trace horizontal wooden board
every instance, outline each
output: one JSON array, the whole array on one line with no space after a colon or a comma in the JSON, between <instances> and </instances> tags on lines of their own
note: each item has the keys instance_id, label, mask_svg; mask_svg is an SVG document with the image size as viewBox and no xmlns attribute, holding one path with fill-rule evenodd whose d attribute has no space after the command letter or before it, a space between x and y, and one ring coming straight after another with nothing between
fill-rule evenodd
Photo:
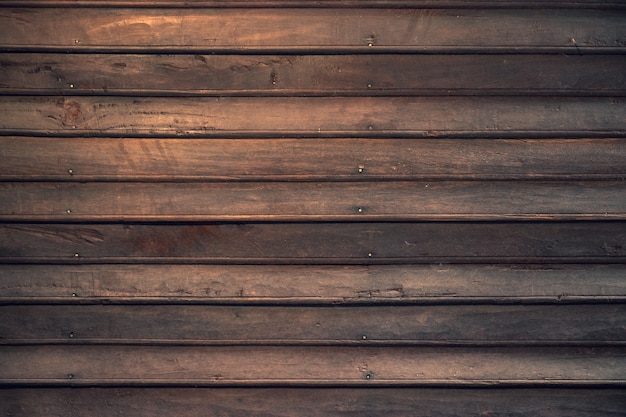
<instances>
[{"instance_id":1,"label":"horizontal wooden board","mask_svg":"<svg viewBox=\"0 0 626 417\"><path fill-rule=\"evenodd\" d=\"M623 348L525 348L399 347L349 347L311 346L307 347L249 346L215 346L211 347L189 346L53 346L0 346L0 385L144 385L201 385L212 386L245 385L331 385L400 386L404 385L477 386L493 385L504 386L541 385L621 386L626 385L626 356Z\"/></svg>"},{"instance_id":2,"label":"horizontal wooden board","mask_svg":"<svg viewBox=\"0 0 626 417\"><path fill-rule=\"evenodd\" d=\"M626 185L622 182L507 182L503 181L493 182L413 182L298 182L264 183L258 182L234 183L51 183L47 182L29 183L20 182L0 183L0 221L143 221L318 221L443 220L492 220L523 219L538 220L617 219L626 220Z\"/></svg>"},{"instance_id":3,"label":"horizontal wooden board","mask_svg":"<svg viewBox=\"0 0 626 417\"><path fill-rule=\"evenodd\" d=\"M499 306L353 306L349 307L189 306L171 305L167 306L95 305L75 306L0 306L0 344L82 344L105 343L109 344L226 345L352 345L356 344L413 345L467 345L484 346L495 345L528 346L553 345L568 346L591 345L595 346L612 345L626 346L626 304L617 305Z\"/></svg>"},{"instance_id":4,"label":"horizontal wooden board","mask_svg":"<svg viewBox=\"0 0 626 417\"><path fill-rule=\"evenodd\" d=\"M104 180L175 181L228 180L376 180L489 179L506 180L529 179L626 179L626 139L620 139L377 139L193 139L189 139L65 138L10 137L0 137L0 150L3 162L0 166L0 181L100 181Z\"/></svg>"},{"instance_id":5,"label":"horizontal wooden board","mask_svg":"<svg viewBox=\"0 0 626 417\"><path fill-rule=\"evenodd\" d=\"M610 265L390 265L383 266L229 265L3 265L0 269L0 302L4 304L47 303L57 304L76 303L134 303L157 304L180 303L209 304L387 304L544 303L566 303L570 302L601 303L626 300L626 266L622 264Z\"/></svg>"},{"instance_id":6,"label":"horizontal wooden board","mask_svg":"<svg viewBox=\"0 0 626 417\"><path fill-rule=\"evenodd\" d=\"M579 263L620 263L626 260L626 222L551 222L483 223L444 222L440 223L299 223L187 224L152 225L138 224L0 224L0 263L54 262L59 263L97 262L112 263L170 263L323 263L327 264L412 263L515 263L519 262L542 263L574 262Z\"/></svg>"},{"instance_id":7,"label":"horizontal wooden board","mask_svg":"<svg viewBox=\"0 0 626 417\"><path fill-rule=\"evenodd\" d=\"M614 135L623 136L626 131L626 101L620 98L573 98L527 97L522 100L516 97L238 97L143 98L123 97L50 97L0 96L0 134L75 135L105 136L109 135L130 136L180 136L220 137L351 136L392 137L419 136L514 137L574 135L581 137Z\"/></svg>"},{"instance_id":8,"label":"horizontal wooden board","mask_svg":"<svg viewBox=\"0 0 626 417\"><path fill-rule=\"evenodd\" d=\"M608 95L623 96L626 92L626 56L622 55L381 55L226 55L164 55L50 54L2 54L0 60L0 93L58 95L64 94L131 95L261 95L265 96L308 95L519 95Z\"/></svg>"},{"instance_id":9,"label":"horizontal wooden board","mask_svg":"<svg viewBox=\"0 0 626 417\"><path fill-rule=\"evenodd\" d=\"M210 7L214 8L231 7L237 8L268 7L342 8L403 8L408 7L431 8L474 8L478 7L505 8L549 8L553 7L568 8L621 9L625 7L624 3L618 0L475 0L317 0L313 1L305 0L154 0L150 1L144 0L0 0L0 6L11 7L145 7L153 8L158 7L179 7L183 8Z\"/></svg>"},{"instance_id":10,"label":"horizontal wooden board","mask_svg":"<svg viewBox=\"0 0 626 417\"><path fill-rule=\"evenodd\" d=\"M181 417L216 416L226 415L236 417L285 417L295 415L305 417L324 417L344 414L377 417L397 417L410 415L416 417L448 416L453 417L472 417L489 414L502 416L525 415L539 417L561 417L565 411L570 417L612 417L621 414L626 406L626 392L622 389L583 389L567 390L550 388L536 389L496 389L482 390L462 388L452 389L410 388L317 388L313 389L293 388L74 388L12 388L0 390L0 414L12 416L44 417L74 415L88 415L92 417L106 417L117 414L150 417L173 415Z\"/></svg>"},{"instance_id":11,"label":"horizontal wooden board","mask_svg":"<svg viewBox=\"0 0 626 417\"><path fill-rule=\"evenodd\" d=\"M190 51L238 52L275 51L305 52L332 51L338 52L407 51L512 51L562 52L577 54L625 47L626 15L620 10L569 10L547 9L542 10L462 9L451 10L399 9L179 9L63 8L16 8L0 10L1 47L11 50L37 50L140 51Z\"/></svg>"}]
</instances>

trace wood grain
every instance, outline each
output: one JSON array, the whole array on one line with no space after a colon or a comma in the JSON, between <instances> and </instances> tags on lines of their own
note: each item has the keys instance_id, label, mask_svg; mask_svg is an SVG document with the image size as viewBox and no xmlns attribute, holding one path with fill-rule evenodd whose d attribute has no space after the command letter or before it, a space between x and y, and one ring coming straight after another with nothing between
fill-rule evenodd
<instances>
[{"instance_id":1,"label":"wood grain","mask_svg":"<svg viewBox=\"0 0 626 417\"><path fill-rule=\"evenodd\" d=\"M60 221L71 222L94 221L295 221L320 220L328 221L435 220L495 220L518 219L542 220L611 219L626 220L626 185L621 182L460 182L396 182L272 183L256 182L232 184L224 183L0 183L0 221Z\"/></svg>"},{"instance_id":2,"label":"wood grain","mask_svg":"<svg viewBox=\"0 0 626 417\"><path fill-rule=\"evenodd\" d=\"M626 268L623 264L610 265L383 265L357 266L259 265L4 265L0 270L0 302L4 304L48 303L53 304L115 303L128 304L222 304L259 305L400 304L467 304L490 303L504 304L535 303L606 303L626 300L626 282L623 278Z\"/></svg>"},{"instance_id":3,"label":"wood grain","mask_svg":"<svg viewBox=\"0 0 626 417\"><path fill-rule=\"evenodd\" d=\"M245 346L202 347L198 346L4 346L0 347L0 385L112 386L119 385L253 386L272 385L295 386L307 385L402 386L522 386L526 385L563 386L623 386L626 382L626 357L622 348L484 348L478 349L455 347L343 347L313 346L309 347Z\"/></svg>"},{"instance_id":4,"label":"wood grain","mask_svg":"<svg viewBox=\"0 0 626 417\"><path fill-rule=\"evenodd\" d=\"M356 264L387 263L616 263L624 262L626 254L626 222L587 222L477 223L473 222L412 223L303 223L193 224L146 225L138 224L0 224L0 263L76 263L80 262L113 263L290 263Z\"/></svg>"},{"instance_id":5,"label":"wood grain","mask_svg":"<svg viewBox=\"0 0 626 417\"><path fill-rule=\"evenodd\" d=\"M266 52L317 52L321 51L350 52L394 51L415 52L419 51L438 52L456 51L539 52L590 53L595 49L602 52L625 47L626 15L620 10L569 10L441 9L437 10L411 9L145 9L101 8L90 9L72 8L6 8L0 12L1 41L0 46L9 50L129 51L155 52L159 51Z\"/></svg>"},{"instance_id":6,"label":"wood grain","mask_svg":"<svg viewBox=\"0 0 626 417\"><path fill-rule=\"evenodd\" d=\"M477 346L506 345L543 346L617 345L626 346L626 305L480 306L415 306L343 307L193 306L133 306L129 305L107 306L90 305L82 306L1 306L0 313L4 320L0 324L0 344L103 344L230 345L263 345L270 344L293 345L436 345L451 346L460 345Z\"/></svg>"},{"instance_id":7,"label":"wood grain","mask_svg":"<svg viewBox=\"0 0 626 417\"><path fill-rule=\"evenodd\" d=\"M528 97L521 100L515 97L303 97L149 98L111 97L40 97L0 96L0 134L76 136L170 136L229 137L342 136L347 137L365 135L372 137L440 136L489 137L553 137L561 135L575 135L579 137L623 135L626 130L626 106L624 100L615 98L554 98Z\"/></svg>"},{"instance_id":8,"label":"wood grain","mask_svg":"<svg viewBox=\"0 0 626 417\"><path fill-rule=\"evenodd\" d=\"M609 138L589 139L396 139L236 139L188 139L64 138L9 137L0 137L0 146L3 162L0 166L0 180L7 181L134 181L269 180L340 180L361 181L382 180L485 179L508 180L548 179L577 180L626 178L626 140Z\"/></svg>"},{"instance_id":9,"label":"wood grain","mask_svg":"<svg viewBox=\"0 0 626 417\"><path fill-rule=\"evenodd\" d=\"M537 417L562 417L564 410L572 417L610 417L619 415L626 406L625 391L621 389L584 389L568 390L548 388L538 389L501 389L493 388L486 390L469 389L389 388L320 388L314 389L286 388L83 388L15 388L0 390L0 411L8 415L43 417L70 415L88 415L94 417L103 417L115 414L143 417L157 417L165 414L183 417L209 416L214 417L226 415L236 417L286 417L296 415L306 417L324 417L341 414L367 415L374 417L398 417L410 415L417 417L447 416L452 417L471 417L491 414L503 416L530 415Z\"/></svg>"},{"instance_id":10,"label":"wood grain","mask_svg":"<svg viewBox=\"0 0 626 417\"><path fill-rule=\"evenodd\" d=\"M0 60L0 93L11 94L75 95L79 94L148 96L167 95L175 96L204 95L272 96L401 95L544 95L560 96L591 95L623 96L626 90L626 55L388 55L186 55L58 54L2 54Z\"/></svg>"}]
</instances>

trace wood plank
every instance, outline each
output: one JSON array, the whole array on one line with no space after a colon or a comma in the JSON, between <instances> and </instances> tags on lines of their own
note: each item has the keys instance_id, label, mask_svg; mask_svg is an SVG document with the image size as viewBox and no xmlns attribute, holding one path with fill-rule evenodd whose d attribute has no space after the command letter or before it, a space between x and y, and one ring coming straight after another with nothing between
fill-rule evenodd
<instances>
[{"instance_id":1,"label":"wood plank","mask_svg":"<svg viewBox=\"0 0 626 417\"><path fill-rule=\"evenodd\" d=\"M1 47L7 50L127 51L178 52L277 52L281 51L313 53L323 51L348 52L451 52L491 51L496 52L559 52L575 54L612 51L625 46L626 16L621 10L572 10L438 9L234 9L170 8L162 9L82 8L8 8L0 11Z\"/></svg>"},{"instance_id":2,"label":"wood plank","mask_svg":"<svg viewBox=\"0 0 626 417\"><path fill-rule=\"evenodd\" d=\"M295 7L318 8L369 8L482 8L486 7L499 8L581 8L604 9L622 9L626 6L622 1L616 0L477 0L318 0L314 1L304 0L154 0L150 1L144 0L0 0L0 6L7 7L144 7L152 8L159 7L195 8L200 7L220 8L225 7L243 7L247 8L260 7Z\"/></svg>"},{"instance_id":3,"label":"wood plank","mask_svg":"<svg viewBox=\"0 0 626 417\"><path fill-rule=\"evenodd\" d=\"M0 346L0 385L110 386L114 385L259 386L345 385L364 386L446 386L454 387L495 385L506 386L542 385L549 386L624 386L626 382L626 358L623 348L524 348L398 347L262 346L215 346L211 347L189 346L91 346L87 345L65 346Z\"/></svg>"},{"instance_id":4,"label":"wood plank","mask_svg":"<svg viewBox=\"0 0 626 417\"><path fill-rule=\"evenodd\" d=\"M478 182L457 181L451 182L336 182L266 183L262 182L238 183L86 183L0 183L0 221L64 221L73 222L96 221L297 221L322 220L326 221L439 220L500 220L515 219L546 220L613 219L626 220L626 185L622 182L503 182Z\"/></svg>"},{"instance_id":5,"label":"wood plank","mask_svg":"<svg viewBox=\"0 0 626 417\"><path fill-rule=\"evenodd\" d=\"M278 263L299 264L442 263L621 263L626 260L626 222L519 222L511 223L442 222L436 223L285 223L167 224L163 225L129 224L0 224L0 263L172 263Z\"/></svg>"},{"instance_id":6,"label":"wood plank","mask_svg":"<svg viewBox=\"0 0 626 417\"><path fill-rule=\"evenodd\" d=\"M298 97L154 98L108 97L46 97L0 96L0 134L79 136L165 136L232 137L339 136L350 137L363 135L374 137L438 136L491 137L553 137L563 135L574 135L579 137L621 135L626 131L626 101L619 98L577 98L527 97L522 100L516 97Z\"/></svg>"},{"instance_id":7,"label":"wood plank","mask_svg":"<svg viewBox=\"0 0 626 417\"><path fill-rule=\"evenodd\" d=\"M370 180L495 179L499 180L542 179L582 180L589 179L626 179L626 139L620 139L412 139L271 139L139 139L117 138L113 139L12 137L0 137L0 150L3 162L0 166L0 181L99 181L103 180L178 181L223 180Z\"/></svg>"},{"instance_id":8,"label":"wood plank","mask_svg":"<svg viewBox=\"0 0 626 417\"><path fill-rule=\"evenodd\" d=\"M440 306L313 307L293 306L199 306L161 305L141 306L123 305L111 306L95 305L51 306L0 306L0 344L14 345L27 344L102 344L198 345L377 345L508 346L608 346L613 345L626 346L626 304L610 305Z\"/></svg>"},{"instance_id":9,"label":"wood plank","mask_svg":"<svg viewBox=\"0 0 626 417\"><path fill-rule=\"evenodd\" d=\"M309 304L454 304L497 303L501 304L524 303L601 303L626 301L626 266L622 264L610 265L392 265L378 266L244 265L3 265L0 269L0 304L49 303L54 304L79 303L166 304L171 303L272 305Z\"/></svg>"},{"instance_id":10,"label":"wood plank","mask_svg":"<svg viewBox=\"0 0 626 417\"><path fill-rule=\"evenodd\" d=\"M547 388L539 389L502 389L492 388L487 390L467 389L395 388L318 388L312 389L292 388L81 388L11 388L0 390L0 414L14 416L46 417L68 415L88 415L92 417L102 417L114 415L132 415L138 417L159 417L165 415L188 417L228 415L235 417L284 417L296 415L304 417L324 417L340 414L367 415L373 417L398 417L410 415L416 417L448 416L455 417L474 417L478 415L561 417L565 411L570 417L608 417L620 415L626 406L626 392L622 389L581 389L571 390Z\"/></svg>"},{"instance_id":11,"label":"wood plank","mask_svg":"<svg viewBox=\"0 0 626 417\"><path fill-rule=\"evenodd\" d=\"M79 94L116 95L211 95L274 96L297 95L525 95L588 95L623 96L626 92L626 55L577 56L573 55L314 55L281 55L277 56L255 55L201 55L3 54L0 58L0 94L75 95Z\"/></svg>"}]
</instances>

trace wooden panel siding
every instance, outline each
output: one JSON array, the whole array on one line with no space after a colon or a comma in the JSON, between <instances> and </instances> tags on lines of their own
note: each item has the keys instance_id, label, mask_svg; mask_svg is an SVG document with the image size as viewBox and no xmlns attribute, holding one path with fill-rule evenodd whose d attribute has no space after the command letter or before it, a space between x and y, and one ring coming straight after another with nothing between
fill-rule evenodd
<instances>
[{"instance_id":1,"label":"wooden panel siding","mask_svg":"<svg viewBox=\"0 0 626 417\"><path fill-rule=\"evenodd\" d=\"M626 2L611 0L319 0L0 0L0 416L27 417L88 415L265 417L357 415L380 416L623 416L626 405Z\"/></svg>"},{"instance_id":2,"label":"wooden panel siding","mask_svg":"<svg viewBox=\"0 0 626 417\"><path fill-rule=\"evenodd\" d=\"M340 95L370 96L375 95L541 95L564 96L568 95L621 96L626 89L626 56L622 55L405 55L223 55L53 54L27 54L10 54L0 57L0 75L4 80L0 87L0 93L14 94L154 95L188 96L192 95L271 96L307 95L311 96ZM176 83L170 82L171 76L176 76Z\"/></svg>"},{"instance_id":3,"label":"wooden panel siding","mask_svg":"<svg viewBox=\"0 0 626 417\"><path fill-rule=\"evenodd\" d=\"M403 139L398 140L338 138L282 139L196 139L165 138L161 139L99 138L55 138L0 136L4 164L0 164L0 179L8 181L144 181L225 181L236 180L273 181L278 180L323 181L418 180L531 180L620 180L626 177L626 139L611 138L547 139Z\"/></svg>"}]
</instances>

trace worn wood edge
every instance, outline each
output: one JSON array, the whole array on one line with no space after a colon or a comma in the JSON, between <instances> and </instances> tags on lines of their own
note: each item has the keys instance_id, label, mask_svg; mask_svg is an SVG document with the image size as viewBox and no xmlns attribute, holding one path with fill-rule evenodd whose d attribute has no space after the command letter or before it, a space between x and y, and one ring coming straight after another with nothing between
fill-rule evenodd
<instances>
[{"instance_id":1,"label":"worn wood edge","mask_svg":"<svg viewBox=\"0 0 626 417\"><path fill-rule=\"evenodd\" d=\"M306 306L351 305L359 306L380 305L525 305L573 305L621 304L626 302L626 295L563 295L545 296L457 296L386 297L382 296L360 297L254 297L247 296L235 297L186 297L166 296L160 297L78 296L56 297L44 296L38 297L16 296L8 297L0 295L0 306L5 305L197 305L254 306L266 305L277 306L289 306L302 305Z\"/></svg>"},{"instance_id":2,"label":"worn wood edge","mask_svg":"<svg viewBox=\"0 0 626 417\"><path fill-rule=\"evenodd\" d=\"M117 54L209 54L307 55L392 54L527 54L597 55L626 55L626 47L588 46L467 46L460 45L450 46L384 46L380 45L372 46L275 46L255 47L242 45L229 47L221 46L187 46L183 47L175 45L167 46L87 46L83 45L79 46L69 45L65 46L28 44L22 45L0 43L0 52L26 53L67 53L86 54L90 53Z\"/></svg>"},{"instance_id":3,"label":"worn wood edge","mask_svg":"<svg viewBox=\"0 0 626 417\"><path fill-rule=\"evenodd\" d=\"M626 5L620 1L607 1L597 0L593 1L561 0L538 1L508 0L372 0L318 0L314 1L298 0L160 0L153 1L138 0L1 0L0 7L95 7L177 8L198 8L202 7L223 8L283 8L386 8L547 8L582 8L605 9L624 9Z\"/></svg>"},{"instance_id":4,"label":"worn wood edge","mask_svg":"<svg viewBox=\"0 0 626 417\"><path fill-rule=\"evenodd\" d=\"M6 378L0 379L0 387L151 387L244 387L248 388L263 387L352 387L357 388L368 387L463 388L467 387L486 388L523 388L527 387L548 388L626 388L626 380L622 379L474 379L425 379L417 381L401 379L372 380L336 379L323 381L308 379L265 379L243 380L215 379L157 379L97 379L77 378L70 373L71 377L46 379Z\"/></svg>"},{"instance_id":5,"label":"worn wood edge","mask_svg":"<svg viewBox=\"0 0 626 417\"><path fill-rule=\"evenodd\" d=\"M319 223L334 222L402 222L410 221L453 222L461 221L465 222L536 221L568 222L575 221L626 221L626 212L610 213L537 213L508 214L504 213L464 214L449 214L445 213L421 214L410 213L392 214L362 214L357 212L348 214L310 215L273 215L269 214L249 215L188 215L184 214L168 215L130 215L126 214L114 215L77 214L72 212L68 214L35 215L25 214L0 214L0 221L7 223L21 223L25 222L44 223L61 222L70 224L83 223L165 223L243 222L315 222Z\"/></svg>"},{"instance_id":6,"label":"worn wood edge","mask_svg":"<svg viewBox=\"0 0 626 417\"><path fill-rule=\"evenodd\" d=\"M123 138L136 139L147 138L164 139L174 137L178 139L285 139L312 139L316 138L327 139L333 138L342 139L358 137L365 139L422 139L426 138L449 139L565 139L600 139L610 137L617 139L626 138L626 130L501 130L497 131L491 130L359 130L333 131L291 131L287 130L275 131L242 131L216 130L212 131L187 129L179 132L157 130L146 132L128 129L122 131L106 130L77 129L57 130L0 128L0 136L67 138Z\"/></svg>"},{"instance_id":7,"label":"worn wood edge","mask_svg":"<svg viewBox=\"0 0 626 417\"><path fill-rule=\"evenodd\" d=\"M461 347L504 348L529 347L542 348L579 347L583 348L626 347L626 340L608 340L604 341L588 340L480 340L473 341L452 339L443 341L429 340L386 339L382 340L344 340L304 339L258 340L254 339L234 340L155 339L111 339L103 338L81 339L4 339L0 340L0 346L194 346L219 347L223 346L296 347L363 347L367 346L380 347Z\"/></svg>"},{"instance_id":8,"label":"worn wood edge","mask_svg":"<svg viewBox=\"0 0 626 417\"><path fill-rule=\"evenodd\" d=\"M619 88L591 89L566 88L562 89L494 88L441 88L374 88L352 89L245 89L198 89L190 90L168 89L104 89L38 88L0 88L0 96L60 96L58 95L129 97L139 96L150 97L289 97L293 96L312 97L384 97L421 96L427 97L450 96L475 96L559 97L621 97L626 96L626 89Z\"/></svg>"},{"instance_id":9,"label":"worn wood edge","mask_svg":"<svg viewBox=\"0 0 626 417\"><path fill-rule=\"evenodd\" d=\"M0 264L69 265L134 265L138 264L161 265L266 265L315 265L344 266L395 265L460 264L474 265L499 264L579 264L583 263L594 264L626 264L626 256L570 256L556 257L552 256L532 257L519 257L511 256L501 257L471 256L421 257L370 257L366 256L350 258L321 258L317 257L301 258L267 257L269 258L208 257L122 257L117 256L105 257L88 257L72 255L53 257L33 256L0 258Z\"/></svg>"}]
</instances>

